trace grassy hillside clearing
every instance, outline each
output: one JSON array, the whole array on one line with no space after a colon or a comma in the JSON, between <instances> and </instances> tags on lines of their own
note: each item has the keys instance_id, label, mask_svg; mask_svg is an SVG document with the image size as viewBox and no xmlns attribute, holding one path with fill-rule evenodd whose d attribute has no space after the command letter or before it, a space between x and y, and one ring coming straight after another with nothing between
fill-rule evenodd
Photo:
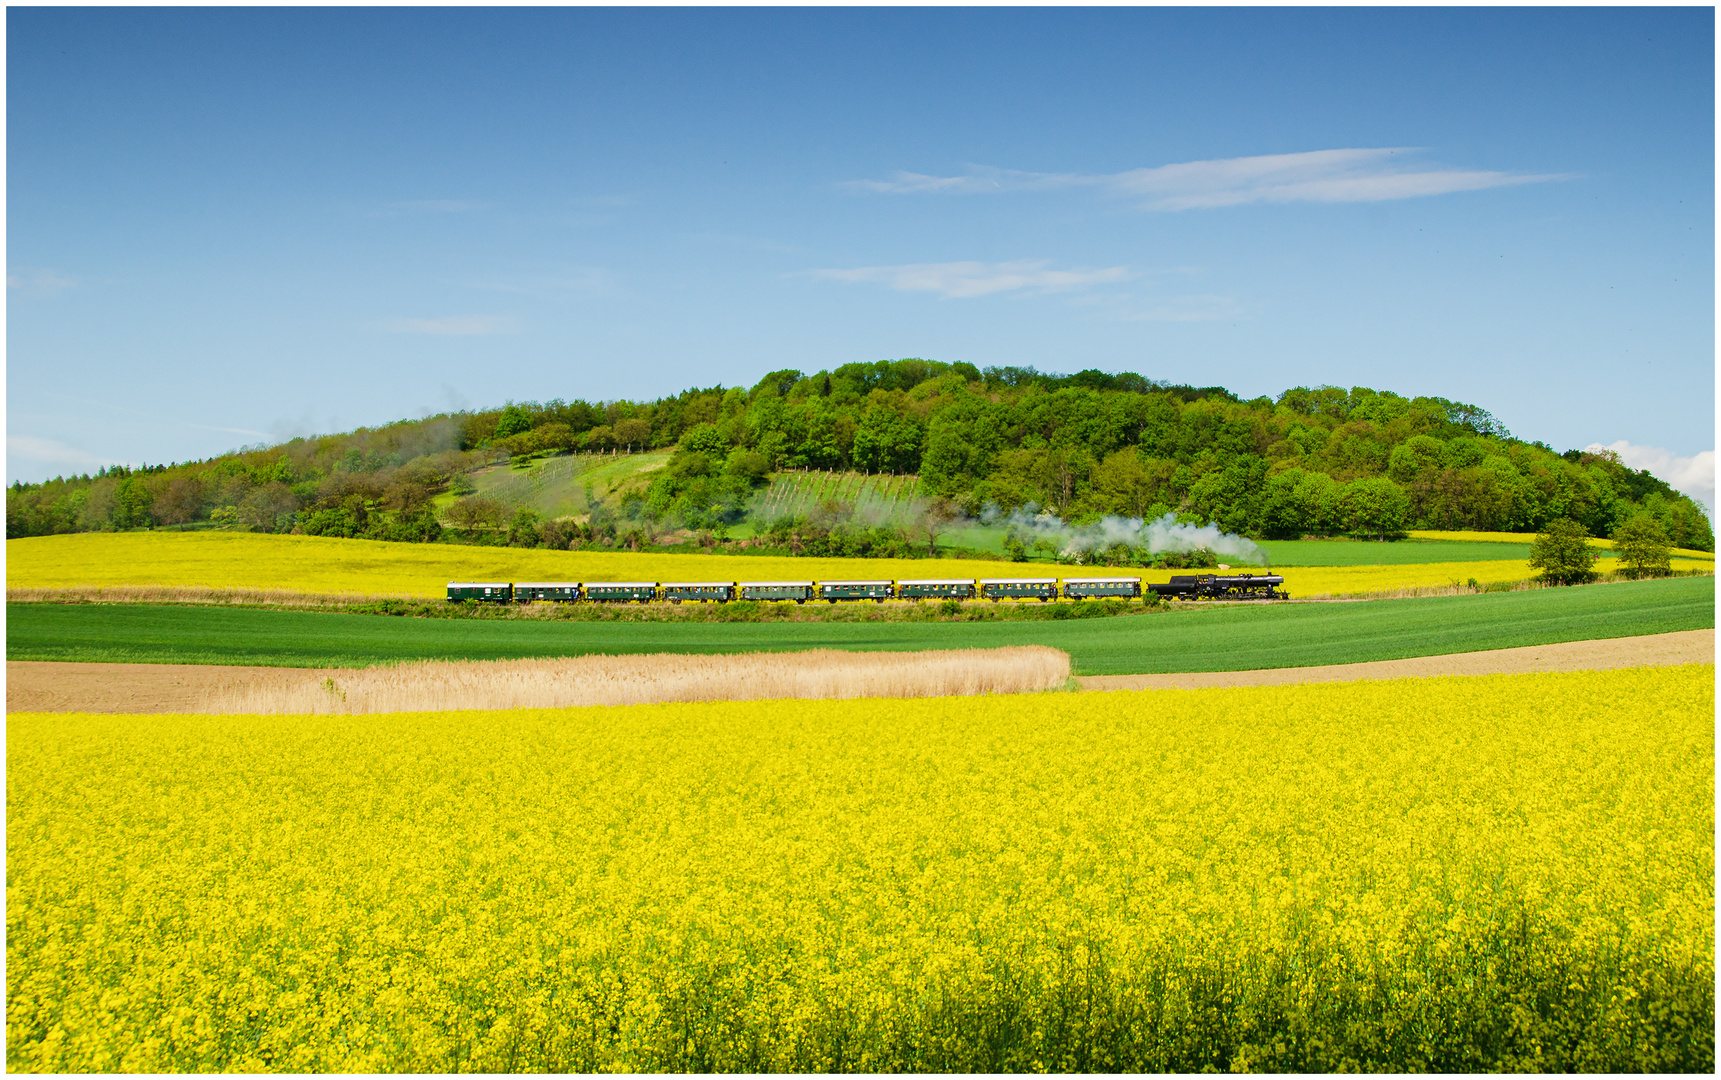
<instances>
[{"instance_id":1,"label":"grassy hillside clearing","mask_svg":"<svg viewBox=\"0 0 1721 1080\"><path fill-rule=\"evenodd\" d=\"M776 473L748 505L749 521L766 524L781 517L814 513L826 500L835 500L851 506L857 515L871 522L906 524L925 500L919 492L919 477L905 475L871 475L854 472L844 472L795 470Z\"/></svg>"},{"instance_id":2,"label":"grassy hillside clearing","mask_svg":"<svg viewBox=\"0 0 1721 1080\"><path fill-rule=\"evenodd\" d=\"M1714 578L1700 577L1502 593L1351 604L1197 607L1129 618L1059 622L921 623L593 623L520 620L430 620L193 606L8 604L8 659L295 666L358 666L417 659L485 659L663 652L708 653L836 648L865 651L1045 645L1070 653L1077 675L1243 670L1362 662L1714 627Z\"/></svg>"},{"instance_id":3,"label":"grassy hillside clearing","mask_svg":"<svg viewBox=\"0 0 1721 1080\"><path fill-rule=\"evenodd\" d=\"M495 499L510 509L529 506L546 519L585 517L600 505L616 511L629 491L644 491L654 471L661 469L671 456L669 451L625 454L585 453L536 458L522 465L497 464L471 474L476 496ZM434 500L439 509L450 505L457 496L447 493Z\"/></svg>"}]
</instances>

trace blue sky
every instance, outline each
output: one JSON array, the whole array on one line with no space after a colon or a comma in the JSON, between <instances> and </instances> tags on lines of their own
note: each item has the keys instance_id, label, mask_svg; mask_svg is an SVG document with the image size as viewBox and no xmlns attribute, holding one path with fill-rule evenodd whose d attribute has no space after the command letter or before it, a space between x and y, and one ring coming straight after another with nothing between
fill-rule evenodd
<instances>
[{"instance_id":1,"label":"blue sky","mask_svg":"<svg viewBox=\"0 0 1721 1080\"><path fill-rule=\"evenodd\" d=\"M1714 474L1714 19L1711 9L803 9L8 9L8 18L8 480L31 480L111 462L188 460L248 444L514 399L654 397L695 385L750 385L769 370L913 356L1069 372L1092 367L1259 394L1324 383L1445 396L1488 407L1517 435L1567 449L1597 442L1661 454L1656 469Z\"/></svg>"}]
</instances>

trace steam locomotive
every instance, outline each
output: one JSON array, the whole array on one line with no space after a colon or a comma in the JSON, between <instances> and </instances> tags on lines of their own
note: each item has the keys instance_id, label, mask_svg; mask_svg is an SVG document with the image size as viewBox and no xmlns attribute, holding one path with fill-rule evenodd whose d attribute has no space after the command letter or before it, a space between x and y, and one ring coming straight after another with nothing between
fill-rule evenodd
<instances>
[{"instance_id":1,"label":"steam locomotive","mask_svg":"<svg viewBox=\"0 0 1721 1080\"><path fill-rule=\"evenodd\" d=\"M1173 576L1168 583L1147 585L1152 592L1170 599L1290 599L1289 594L1281 589L1285 579L1281 575L1244 573L1233 575L1189 575Z\"/></svg>"},{"instance_id":2,"label":"steam locomotive","mask_svg":"<svg viewBox=\"0 0 1721 1080\"><path fill-rule=\"evenodd\" d=\"M945 599L1027 600L1137 598L1145 595L1142 581L1132 577L1083 577L1075 578L939 579L718 582L448 582L448 601L644 603L662 599L674 604L690 601L726 603L732 600L806 601L819 599L828 602ZM1174 576L1168 584L1147 584L1146 591L1171 599L1289 599L1288 594L1278 590L1284 579L1279 575Z\"/></svg>"}]
</instances>

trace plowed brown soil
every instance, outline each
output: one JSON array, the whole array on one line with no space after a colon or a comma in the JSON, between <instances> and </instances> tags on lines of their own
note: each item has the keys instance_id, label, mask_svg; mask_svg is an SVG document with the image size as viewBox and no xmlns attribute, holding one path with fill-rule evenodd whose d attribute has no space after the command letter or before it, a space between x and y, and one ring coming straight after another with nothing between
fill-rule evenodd
<instances>
[{"instance_id":1,"label":"plowed brown soil","mask_svg":"<svg viewBox=\"0 0 1721 1080\"><path fill-rule=\"evenodd\" d=\"M1334 682L1456 675L1475 675L1586 670L1715 662L1714 629L1707 629L1623 638L1570 642L1508 649L1340 665L1225 672L1077 677L1083 690L1177 689L1277 685L1312 682Z\"/></svg>"},{"instance_id":2,"label":"plowed brown soil","mask_svg":"<svg viewBox=\"0 0 1721 1080\"><path fill-rule=\"evenodd\" d=\"M279 669L263 667L113 663L7 661L7 712L167 713L188 711L213 693L242 691L274 675Z\"/></svg>"}]
</instances>

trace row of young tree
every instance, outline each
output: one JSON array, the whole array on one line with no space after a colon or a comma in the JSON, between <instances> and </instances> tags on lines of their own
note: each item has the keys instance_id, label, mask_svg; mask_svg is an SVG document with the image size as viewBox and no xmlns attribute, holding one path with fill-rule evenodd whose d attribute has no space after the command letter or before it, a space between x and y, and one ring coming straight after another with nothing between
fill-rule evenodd
<instances>
[{"instance_id":1,"label":"row of young tree","mask_svg":"<svg viewBox=\"0 0 1721 1080\"><path fill-rule=\"evenodd\" d=\"M1515 439L1479 407L1435 397L1410 398L1366 388L1302 387L1244 402L1225 390L1085 370L1072 376L912 359L848 365L810 375L794 370L774 371L750 388L693 389L654 401L522 403L243 450L206 461L17 484L8 489L8 536L205 523L248 529L435 540L441 531L431 499L472 489L467 473L505 458L566 452L676 448L669 464L625 508L632 519L712 529L739 520L760 483L782 469L830 469L917 475L924 493L977 513L988 504L1007 509L1034 503L1076 523L1109 514L1146 518L1170 511L1211 520L1227 530L1267 538L1341 534L1388 536L1412 528L1536 531L1555 519L1572 519L1592 535L1605 536L1638 512L1650 514L1678 546L1713 550L1711 522L1697 505L1645 471L1629 469L1610 455L1565 451Z\"/></svg>"}]
</instances>

